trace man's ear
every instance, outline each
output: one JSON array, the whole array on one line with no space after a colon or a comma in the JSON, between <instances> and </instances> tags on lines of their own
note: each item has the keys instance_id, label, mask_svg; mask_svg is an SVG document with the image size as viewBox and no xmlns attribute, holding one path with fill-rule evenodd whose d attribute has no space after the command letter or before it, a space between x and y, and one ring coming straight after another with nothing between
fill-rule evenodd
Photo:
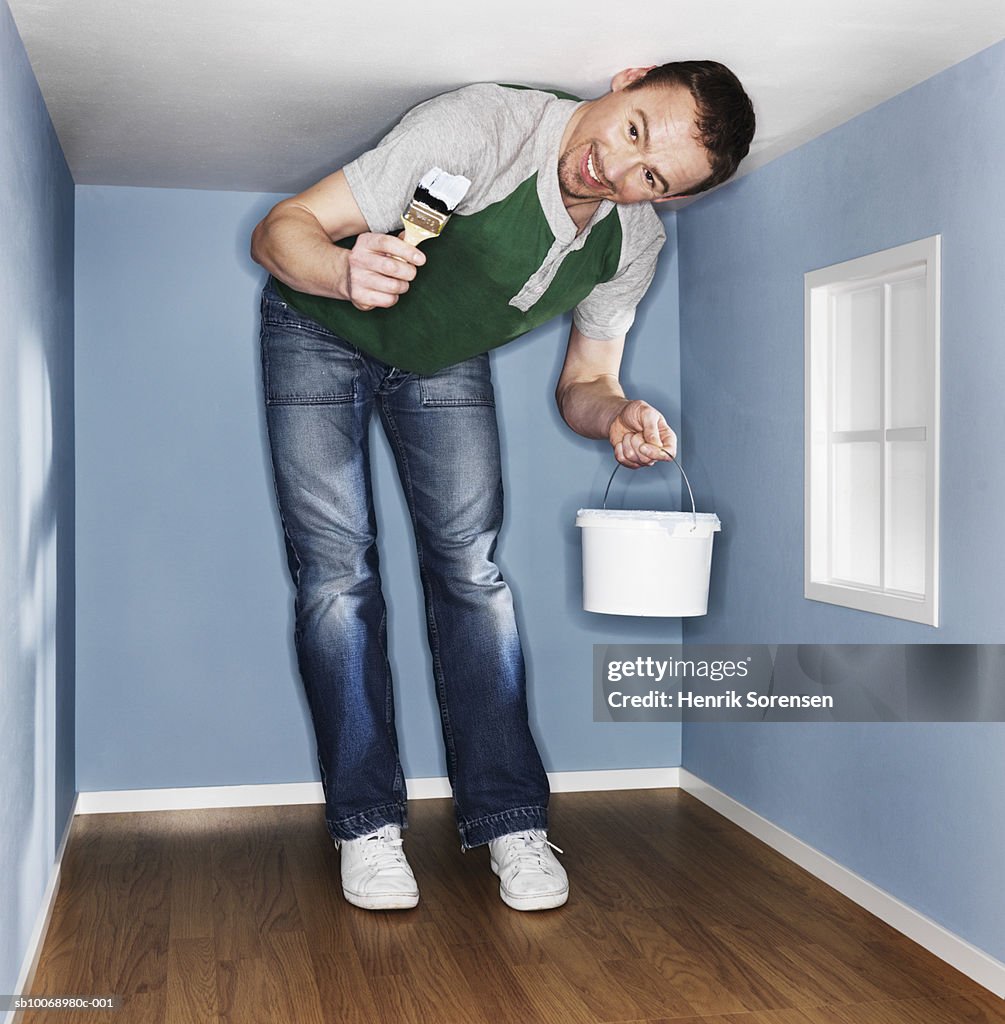
<instances>
[{"instance_id":1,"label":"man's ear","mask_svg":"<svg viewBox=\"0 0 1005 1024\"><path fill-rule=\"evenodd\" d=\"M690 197L679 193L679 195L657 197L649 201L655 204L663 203Z\"/></svg>"},{"instance_id":2,"label":"man's ear","mask_svg":"<svg viewBox=\"0 0 1005 1024\"><path fill-rule=\"evenodd\" d=\"M646 75L655 65L651 65L646 67L640 67L624 69L616 74L613 78L611 84L611 90L614 92L619 91L628 85Z\"/></svg>"}]
</instances>

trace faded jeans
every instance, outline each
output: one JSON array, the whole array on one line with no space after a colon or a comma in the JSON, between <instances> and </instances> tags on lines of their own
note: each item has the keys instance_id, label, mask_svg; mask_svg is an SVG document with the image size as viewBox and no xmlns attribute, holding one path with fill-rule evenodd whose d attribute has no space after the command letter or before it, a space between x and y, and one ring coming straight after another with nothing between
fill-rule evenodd
<instances>
[{"instance_id":1,"label":"faded jeans","mask_svg":"<svg viewBox=\"0 0 1005 1024\"><path fill-rule=\"evenodd\" d=\"M375 406L392 450L412 521L425 603L428 640L456 818L463 848L478 846L508 832L547 827L548 781L528 724L524 663L510 592L493 560L503 507L498 438L488 356L482 355L425 377L399 370L367 355L288 305L269 282L262 296L262 367L275 488L295 588L295 647L316 737L328 831L337 840L355 838L389 823L407 827L405 782L398 754L392 683L386 648L386 611L380 582L369 456L369 422Z\"/></svg>"}]
</instances>

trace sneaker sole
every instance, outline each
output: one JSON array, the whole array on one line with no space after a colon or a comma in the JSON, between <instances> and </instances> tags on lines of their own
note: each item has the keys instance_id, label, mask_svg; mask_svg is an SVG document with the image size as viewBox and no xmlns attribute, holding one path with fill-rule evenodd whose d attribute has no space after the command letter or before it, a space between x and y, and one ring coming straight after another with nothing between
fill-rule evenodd
<instances>
[{"instance_id":1,"label":"sneaker sole","mask_svg":"<svg viewBox=\"0 0 1005 1024\"><path fill-rule=\"evenodd\" d=\"M358 894L343 888L343 895L347 902L359 908L367 910L387 910L412 909L417 905L419 898L418 892L410 893Z\"/></svg>"},{"instance_id":2,"label":"sneaker sole","mask_svg":"<svg viewBox=\"0 0 1005 1024\"><path fill-rule=\"evenodd\" d=\"M500 897L505 904L512 909L520 911L532 911L552 909L562 906L567 902L569 892L568 888L560 892L534 896L512 896L500 885Z\"/></svg>"}]
</instances>

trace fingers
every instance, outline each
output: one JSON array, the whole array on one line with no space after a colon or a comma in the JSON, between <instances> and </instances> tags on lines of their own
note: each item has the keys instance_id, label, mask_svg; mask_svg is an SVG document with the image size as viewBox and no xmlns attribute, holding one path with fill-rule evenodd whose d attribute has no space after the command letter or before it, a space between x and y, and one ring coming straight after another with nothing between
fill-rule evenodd
<instances>
[{"instance_id":1,"label":"fingers","mask_svg":"<svg viewBox=\"0 0 1005 1024\"><path fill-rule=\"evenodd\" d=\"M638 447L641 455L655 461L667 461L676 454L676 436L667 423L663 415L656 409L645 403L640 403L643 407L640 411L640 432L642 439Z\"/></svg>"},{"instance_id":2,"label":"fingers","mask_svg":"<svg viewBox=\"0 0 1005 1024\"><path fill-rule=\"evenodd\" d=\"M668 458L659 448L649 444L643 434L638 432L624 434L620 442L615 445L615 456L620 463L628 468L635 469L651 465L656 461L663 461Z\"/></svg>"},{"instance_id":3,"label":"fingers","mask_svg":"<svg viewBox=\"0 0 1005 1024\"><path fill-rule=\"evenodd\" d=\"M661 423L658 431L656 445L663 450L663 458L668 460L676 457L678 444L677 437L675 433L661 416Z\"/></svg>"},{"instance_id":4,"label":"fingers","mask_svg":"<svg viewBox=\"0 0 1005 1024\"><path fill-rule=\"evenodd\" d=\"M426 257L419 249L391 235L365 233L358 236L355 244L349 255L347 291L351 302L360 309L387 308L394 305L416 277L416 268L424 264Z\"/></svg>"},{"instance_id":5,"label":"fingers","mask_svg":"<svg viewBox=\"0 0 1005 1024\"><path fill-rule=\"evenodd\" d=\"M624 408L612 427L610 434L616 457L620 464L632 469L653 464L657 461L667 461L677 454L677 437L658 410L642 401L632 401Z\"/></svg>"}]
</instances>

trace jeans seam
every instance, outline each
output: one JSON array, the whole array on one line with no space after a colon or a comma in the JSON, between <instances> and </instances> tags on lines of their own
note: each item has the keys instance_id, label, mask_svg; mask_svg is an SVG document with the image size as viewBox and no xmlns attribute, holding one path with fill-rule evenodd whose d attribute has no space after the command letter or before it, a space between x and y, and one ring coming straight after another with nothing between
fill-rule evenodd
<instances>
[{"instance_id":1,"label":"jeans seam","mask_svg":"<svg viewBox=\"0 0 1005 1024\"><path fill-rule=\"evenodd\" d=\"M386 420L391 429L391 436L402 472L402 476L416 547L417 559L426 599L426 616L436 682L449 763L449 774L452 782L456 777L457 761L453 733L447 702L446 683L439 652L439 633L436 623L433 598L433 585L425 566L424 555L415 512L414 492L403 443L392 413L386 403L381 403Z\"/></svg>"},{"instance_id":2,"label":"jeans seam","mask_svg":"<svg viewBox=\"0 0 1005 1024\"><path fill-rule=\"evenodd\" d=\"M385 652L384 658L385 676L385 727L388 732L392 747L397 754L397 737L395 729L394 718L393 684L386 654L387 646L386 636L387 622L387 610L385 605L378 630L379 642L380 649ZM395 760L395 769L392 781L392 790L397 796L404 784L403 773L399 755Z\"/></svg>"},{"instance_id":3,"label":"jeans seam","mask_svg":"<svg viewBox=\"0 0 1005 1024\"><path fill-rule=\"evenodd\" d=\"M492 400L482 399L429 399L422 401L423 408L452 407L494 407L496 403Z\"/></svg>"},{"instance_id":4,"label":"jeans seam","mask_svg":"<svg viewBox=\"0 0 1005 1024\"><path fill-rule=\"evenodd\" d=\"M524 816L524 812L531 811L538 811L546 809L541 805L523 805L479 817L474 819L461 819L461 824L468 828L482 824L491 821Z\"/></svg>"},{"instance_id":5,"label":"jeans seam","mask_svg":"<svg viewBox=\"0 0 1005 1024\"><path fill-rule=\"evenodd\" d=\"M354 403L357 399L356 391L350 394L313 396L289 394L278 397L272 397L266 396L267 404L271 406L290 405L334 405Z\"/></svg>"},{"instance_id":6,"label":"jeans seam","mask_svg":"<svg viewBox=\"0 0 1005 1024\"><path fill-rule=\"evenodd\" d=\"M312 333L321 337L332 338L345 341L341 336L317 323L312 321L300 319L290 313L288 306L283 306L278 313L274 313L267 307L262 321L270 326L292 329L306 333Z\"/></svg>"}]
</instances>

